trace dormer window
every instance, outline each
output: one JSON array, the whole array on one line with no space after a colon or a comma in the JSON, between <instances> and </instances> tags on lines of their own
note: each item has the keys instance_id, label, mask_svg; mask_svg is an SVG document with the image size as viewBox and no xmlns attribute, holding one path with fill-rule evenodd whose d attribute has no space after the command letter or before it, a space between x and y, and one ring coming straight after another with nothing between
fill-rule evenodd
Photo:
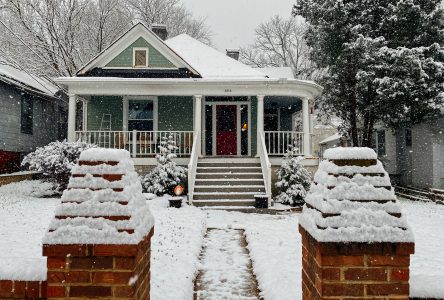
<instances>
[{"instance_id":1,"label":"dormer window","mask_svg":"<svg viewBox=\"0 0 444 300\"><path fill-rule=\"evenodd\" d=\"M133 67L136 68L144 68L148 67L148 48L133 48Z\"/></svg>"}]
</instances>

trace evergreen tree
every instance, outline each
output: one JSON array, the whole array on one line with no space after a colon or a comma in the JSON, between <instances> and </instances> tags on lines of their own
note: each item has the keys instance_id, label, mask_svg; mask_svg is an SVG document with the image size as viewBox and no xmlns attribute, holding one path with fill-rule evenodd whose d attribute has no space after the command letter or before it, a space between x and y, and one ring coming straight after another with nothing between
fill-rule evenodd
<instances>
[{"instance_id":1,"label":"evergreen tree","mask_svg":"<svg viewBox=\"0 0 444 300\"><path fill-rule=\"evenodd\" d=\"M153 193L160 196L166 193L172 193L174 187L181 183L186 179L187 169L177 165L177 164L172 160L178 156L175 153L178 148L173 134L171 134L167 137L163 137L159 146L160 153L156 155L157 165L153 170L140 179L145 193Z\"/></svg>"},{"instance_id":2,"label":"evergreen tree","mask_svg":"<svg viewBox=\"0 0 444 300\"><path fill-rule=\"evenodd\" d=\"M276 183L276 187L280 190L280 194L275 198L276 202L294 206L301 206L305 203L304 199L311 186L311 178L308 172L301 164L303 157L299 156L295 156L294 148L290 148L286 153L280 168L277 172L278 180Z\"/></svg>"},{"instance_id":3,"label":"evergreen tree","mask_svg":"<svg viewBox=\"0 0 444 300\"><path fill-rule=\"evenodd\" d=\"M444 44L444 13L440 5L441 0L362 0L358 1L328 0L299 0L294 9L294 14L303 16L310 24L306 38L308 45L312 47L312 58L319 67L328 69L328 73L321 82L325 88L321 101L321 107L324 113L337 115L344 120L343 133L350 137L354 146L362 145L370 147L374 125L381 122L393 130L420 122L425 118L439 114L444 102L444 50L439 46ZM358 138L360 130L362 134L362 144Z\"/></svg>"}]
</instances>

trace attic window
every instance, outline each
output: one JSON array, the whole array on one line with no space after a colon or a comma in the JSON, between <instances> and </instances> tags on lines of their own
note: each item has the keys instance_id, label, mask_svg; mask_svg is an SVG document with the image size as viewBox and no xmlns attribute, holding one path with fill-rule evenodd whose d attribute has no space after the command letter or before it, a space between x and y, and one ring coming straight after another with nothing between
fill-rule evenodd
<instances>
[{"instance_id":1,"label":"attic window","mask_svg":"<svg viewBox=\"0 0 444 300\"><path fill-rule=\"evenodd\" d=\"M148 67L148 49L146 48L134 48L133 51L133 66L136 68L144 67Z\"/></svg>"}]
</instances>

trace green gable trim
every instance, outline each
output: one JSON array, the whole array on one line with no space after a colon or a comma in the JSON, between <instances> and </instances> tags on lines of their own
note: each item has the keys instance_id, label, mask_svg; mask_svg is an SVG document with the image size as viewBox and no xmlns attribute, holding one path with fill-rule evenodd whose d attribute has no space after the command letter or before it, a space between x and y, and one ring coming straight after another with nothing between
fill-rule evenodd
<instances>
[{"instance_id":1,"label":"green gable trim","mask_svg":"<svg viewBox=\"0 0 444 300\"><path fill-rule=\"evenodd\" d=\"M104 114L111 114L111 130L116 131L122 131L123 125L123 104L122 97L116 96L92 96L88 104L88 130L92 131L96 131L100 130L102 118Z\"/></svg>"},{"instance_id":2,"label":"green gable trim","mask_svg":"<svg viewBox=\"0 0 444 300\"><path fill-rule=\"evenodd\" d=\"M193 131L193 97L179 96L158 96L158 129L161 131Z\"/></svg>"},{"instance_id":3,"label":"green gable trim","mask_svg":"<svg viewBox=\"0 0 444 300\"><path fill-rule=\"evenodd\" d=\"M133 68L133 48L137 48L139 47L144 48L148 48L148 63L150 68L176 68L176 66L172 63L156 49L144 39L141 37L115 57L112 61L107 64L106 67L121 68Z\"/></svg>"}]
</instances>

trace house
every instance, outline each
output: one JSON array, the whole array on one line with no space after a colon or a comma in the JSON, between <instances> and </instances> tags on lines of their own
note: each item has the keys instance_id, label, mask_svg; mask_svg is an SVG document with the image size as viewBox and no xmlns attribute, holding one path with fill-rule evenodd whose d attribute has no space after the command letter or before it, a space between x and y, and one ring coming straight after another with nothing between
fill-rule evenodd
<instances>
[{"instance_id":1,"label":"house","mask_svg":"<svg viewBox=\"0 0 444 300\"><path fill-rule=\"evenodd\" d=\"M322 88L314 82L285 78L273 77L273 70L262 70L249 67L236 60L237 56L234 50L228 50L228 56L184 34L168 39L165 26L156 26L151 30L142 24L138 23L78 71L75 77L56 78L57 82L68 90L69 98L68 139L72 141L81 140L109 148L124 148L130 151L138 169L146 169L154 165L159 143L162 138L173 135L178 145L178 163L189 167L189 198L197 205L250 205L255 193L265 193L271 196L272 168L278 166L288 146L292 144L296 145L299 154L306 157L304 163L308 166L317 167L318 160L312 157L310 123L310 111L314 100L321 92ZM79 98L83 103L81 125L76 124L76 102ZM300 116L301 131L293 131L296 116Z\"/></svg>"},{"instance_id":2,"label":"house","mask_svg":"<svg viewBox=\"0 0 444 300\"><path fill-rule=\"evenodd\" d=\"M38 77L11 65L4 60L0 58L0 173L10 173L19 170L20 166L21 158L26 154L33 151L38 147L43 146L52 141L64 139L66 135L67 103L63 101L59 88L44 78Z\"/></svg>"}]
</instances>

